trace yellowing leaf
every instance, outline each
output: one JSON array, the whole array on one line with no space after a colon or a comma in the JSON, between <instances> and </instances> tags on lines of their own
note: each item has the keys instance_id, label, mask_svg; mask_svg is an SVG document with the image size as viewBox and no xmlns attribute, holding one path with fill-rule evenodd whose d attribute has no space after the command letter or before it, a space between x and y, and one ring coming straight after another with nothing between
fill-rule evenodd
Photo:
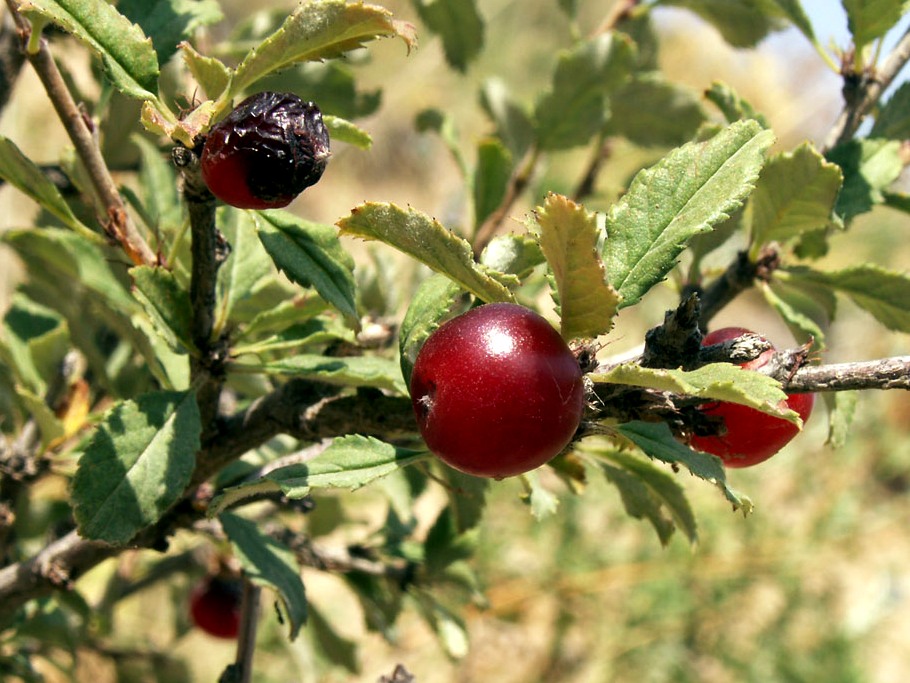
<instances>
[{"instance_id":1,"label":"yellowing leaf","mask_svg":"<svg viewBox=\"0 0 910 683\"><path fill-rule=\"evenodd\" d=\"M561 316L561 333L564 338L593 337L610 331L620 300L618 292L605 282L603 265L597 252L598 233L594 214L563 196L550 193L536 214L540 245L553 274Z\"/></svg>"}]
</instances>

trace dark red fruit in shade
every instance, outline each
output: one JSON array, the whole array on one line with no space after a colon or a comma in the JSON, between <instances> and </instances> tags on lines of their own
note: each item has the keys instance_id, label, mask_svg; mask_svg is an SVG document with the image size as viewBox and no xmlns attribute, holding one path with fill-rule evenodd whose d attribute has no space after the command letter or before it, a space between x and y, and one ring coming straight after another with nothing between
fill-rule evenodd
<instances>
[{"instance_id":1,"label":"dark red fruit in shade","mask_svg":"<svg viewBox=\"0 0 910 683\"><path fill-rule=\"evenodd\" d=\"M238 580L211 577L196 585L191 592L189 602L191 618L196 627L215 637L227 639L236 638L239 631L241 615L242 583Z\"/></svg>"},{"instance_id":2,"label":"dark red fruit in shade","mask_svg":"<svg viewBox=\"0 0 910 683\"><path fill-rule=\"evenodd\" d=\"M279 208L287 205L306 188L316 183L323 174L330 154L329 139L319 108L313 102L305 102L292 93L261 92L242 101L230 114L211 129L204 145L201 158L202 176L210 191L225 203L240 208L256 209Z\"/></svg>"},{"instance_id":3,"label":"dark red fruit in shade","mask_svg":"<svg viewBox=\"0 0 910 683\"><path fill-rule=\"evenodd\" d=\"M707 436L693 436L689 443L695 449L716 455L729 467L739 468L751 466L763 462L777 453L799 433L799 428L786 420L772 416L749 407L727 402L713 402L700 407L704 414L722 419L726 429L724 434ZM786 401L788 407L798 413L804 422L808 420L814 404L815 396L810 393L788 394ZM746 328L729 327L714 331L705 336L702 344L706 346L723 342L752 332ZM767 364L774 353L774 349L769 349L753 360L740 365L745 369L756 370Z\"/></svg>"},{"instance_id":4,"label":"dark red fruit in shade","mask_svg":"<svg viewBox=\"0 0 910 683\"><path fill-rule=\"evenodd\" d=\"M428 338L416 358L410 384L413 406L421 433L429 449L450 466L472 475L501 478L530 471L550 460L569 444L580 422L584 406L584 387L579 362L556 330L541 315L516 304L498 303L480 306L445 323Z\"/></svg>"}]
</instances>

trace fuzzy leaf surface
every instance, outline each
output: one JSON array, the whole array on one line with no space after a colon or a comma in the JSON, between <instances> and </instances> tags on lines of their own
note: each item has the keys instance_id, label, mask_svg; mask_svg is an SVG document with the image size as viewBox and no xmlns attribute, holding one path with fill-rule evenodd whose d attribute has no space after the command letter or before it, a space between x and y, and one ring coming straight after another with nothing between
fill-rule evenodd
<instances>
[{"instance_id":1,"label":"fuzzy leaf surface","mask_svg":"<svg viewBox=\"0 0 910 683\"><path fill-rule=\"evenodd\" d=\"M757 372L745 370L737 365L729 363L713 363L691 371L647 368L631 363L616 366L608 372L588 375L593 382L636 386L701 398L737 403L800 424L799 416L781 404L787 399L779 382L769 376Z\"/></svg>"},{"instance_id":2,"label":"fuzzy leaf surface","mask_svg":"<svg viewBox=\"0 0 910 683\"><path fill-rule=\"evenodd\" d=\"M135 25L106 0L27 0L20 4L21 11L27 15L39 15L57 24L88 47L100 57L106 72L115 87L128 96L143 100L157 99L159 67L157 55L151 41L139 26Z\"/></svg>"},{"instance_id":3,"label":"fuzzy leaf surface","mask_svg":"<svg viewBox=\"0 0 910 683\"><path fill-rule=\"evenodd\" d=\"M216 329L221 330L233 317L235 311L254 296L257 287L263 283L274 273L272 262L256 232L256 223L251 213L225 206L217 209L216 222L232 250L217 272L217 308Z\"/></svg>"},{"instance_id":4,"label":"fuzzy leaf surface","mask_svg":"<svg viewBox=\"0 0 910 683\"><path fill-rule=\"evenodd\" d=\"M555 285L561 320L561 334L565 339L597 337L610 331L620 302L619 294L604 280L604 270L597 251L599 233L594 213L563 196L550 193L536 213L540 247L550 267Z\"/></svg>"},{"instance_id":5,"label":"fuzzy leaf surface","mask_svg":"<svg viewBox=\"0 0 910 683\"><path fill-rule=\"evenodd\" d=\"M403 209L393 204L370 202L355 208L348 217L342 219L337 223L343 234L383 242L420 261L438 273L442 273L485 302L513 301L513 297L510 291L474 261L470 245L434 219L411 208Z\"/></svg>"},{"instance_id":6,"label":"fuzzy leaf surface","mask_svg":"<svg viewBox=\"0 0 910 683\"><path fill-rule=\"evenodd\" d=\"M757 246L773 241L785 242L798 237L806 232L823 228L829 223L843 180L843 175L839 166L826 160L808 143L804 143L792 152L776 155L770 159L762 171L754 192L750 200L752 220L752 242Z\"/></svg>"},{"instance_id":7,"label":"fuzzy leaf surface","mask_svg":"<svg viewBox=\"0 0 910 683\"><path fill-rule=\"evenodd\" d=\"M666 423L650 423L634 421L617 426L615 430L631 441L647 455L652 458L673 465L682 465L694 475L715 485L733 506L734 510L742 510L743 514L749 514L753 507L752 501L731 489L726 482L725 470L720 459L715 456L692 450L675 439Z\"/></svg>"},{"instance_id":8,"label":"fuzzy leaf surface","mask_svg":"<svg viewBox=\"0 0 910 683\"><path fill-rule=\"evenodd\" d=\"M308 221L281 209L256 212L256 225L260 240L278 268L284 272L293 282L305 287L312 286L320 296L339 310L355 328L360 325L356 305L356 287L353 275L354 260L343 248L333 227Z\"/></svg>"},{"instance_id":9,"label":"fuzzy leaf surface","mask_svg":"<svg viewBox=\"0 0 910 683\"><path fill-rule=\"evenodd\" d=\"M308 462L290 465L274 470L257 480L227 489L212 502L212 515L241 500L266 492L279 490L290 499L304 498L311 490L329 488L355 490L427 457L425 452L408 450L396 447L371 437L352 435L337 438L316 457Z\"/></svg>"},{"instance_id":10,"label":"fuzzy leaf surface","mask_svg":"<svg viewBox=\"0 0 910 683\"><path fill-rule=\"evenodd\" d=\"M372 137L364 130L355 124L345 119L331 115L324 115L323 120L333 142L343 142L349 144L362 150L368 150L372 145Z\"/></svg>"},{"instance_id":11,"label":"fuzzy leaf surface","mask_svg":"<svg viewBox=\"0 0 910 683\"><path fill-rule=\"evenodd\" d=\"M229 99L246 90L260 78L298 62L317 61L339 56L379 37L401 37L410 48L416 44L413 26L393 20L389 11L379 6L361 3L348 3L343 0L315 0L299 4L278 30L256 47L252 48L237 67L229 88Z\"/></svg>"},{"instance_id":12,"label":"fuzzy leaf surface","mask_svg":"<svg viewBox=\"0 0 910 683\"><path fill-rule=\"evenodd\" d=\"M608 281L622 296L621 306L633 305L674 267L677 258L692 237L711 230L713 226L727 219L743 202L753 188L763 163L766 150L773 142L773 134L754 121L736 122L705 142L690 143L673 151L656 165L637 174L627 194L617 202L607 216L603 258Z\"/></svg>"},{"instance_id":13,"label":"fuzzy leaf surface","mask_svg":"<svg viewBox=\"0 0 910 683\"><path fill-rule=\"evenodd\" d=\"M216 99L220 97L230 84L232 73L229 67L217 58L207 56L200 53L191 45L186 42L181 42L178 47L184 62L195 80L209 98Z\"/></svg>"},{"instance_id":14,"label":"fuzzy leaf surface","mask_svg":"<svg viewBox=\"0 0 910 683\"><path fill-rule=\"evenodd\" d=\"M293 553L288 547L262 532L254 522L230 513L225 513L220 516L221 524L247 577L255 584L273 589L281 596L289 624L289 639L294 640L307 619L307 600L300 567Z\"/></svg>"},{"instance_id":15,"label":"fuzzy leaf surface","mask_svg":"<svg viewBox=\"0 0 910 683\"><path fill-rule=\"evenodd\" d=\"M163 268L144 266L137 266L129 270L134 286L134 294L156 327L173 350L180 352L194 348L191 333L193 313L188 291L181 286L172 272Z\"/></svg>"},{"instance_id":16,"label":"fuzzy leaf surface","mask_svg":"<svg viewBox=\"0 0 910 683\"><path fill-rule=\"evenodd\" d=\"M546 261L537 240L530 236L524 235L507 234L494 237L485 248L480 257L481 264L501 273L514 275L521 280L530 274L534 268Z\"/></svg>"},{"instance_id":17,"label":"fuzzy leaf surface","mask_svg":"<svg viewBox=\"0 0 910 683\"><path fill-rule=\"evenodd\" d=\"M109 412L98 426L83 451L73 483L72 497L78 530L83 537L118 545L126 544L141 529L156 522L164 512L180 499L189 483L195 464L195 455L200 446L200 416L194 393L189 392L155 392L120 403Z\"/></svg>"},{"instance_id":18,"label":"fuzzy leaf surface","mask_svg":"<svg viewBox=\"0 0 910 683\"><path fill-rule=\"evenodd\" d=\"M340 386L379 388L407 395L407 390L402 378L399 365L395 360L373 356L348 356L334 357L317 354L302 354L260 363L243 362L236 365L237 369L298 377Z\"/></svg>"}]
</instances>

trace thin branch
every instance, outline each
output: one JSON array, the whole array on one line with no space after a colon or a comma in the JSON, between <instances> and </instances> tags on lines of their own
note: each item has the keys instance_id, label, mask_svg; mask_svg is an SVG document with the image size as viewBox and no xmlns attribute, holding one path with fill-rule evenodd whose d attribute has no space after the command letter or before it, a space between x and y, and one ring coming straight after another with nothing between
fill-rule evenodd
<instances>
[{"instance_id":1,"label":"thin branch","mask_svg":"<svg viewBox=\"0 0 910 683\"><path fill-rule=\"evenodd\" d=\"M256 646L256 634L259 621L261 594L261 588L253 583L248 577L244 577L241 619L235 663L236 673L236 680L240 683L248 683L252 682L253 662Z\"/></svg>"},{"instance_id":2,"label":"thin branch","mask_svg":"<svg viewBox=\"0 0 910 683\"><path fill-rule=\"evenodd\" d=\"M98 146L87 119L73 98L50 52L46 40L40 38L36 52L25 51L26 58L31 63L43 85L53 106L90 178L94 192L101 208L101 220L107 234L118 243L134 264L154 265L157 261L156 256L139 232L128 213L114 181ZM26 42L31 33L31 27L28 22L18 11L18 1L6 0L21 35Z\"/></svg>"},{"instance_id":3,"label":"thin branch","mask_svg":"<svg viewBox=\"0 0 910 683\"><path fill-rule=\"evenodd\" d=\"M510 179L506 192L500 204L483 222L477 229L475 233L472 247L475 255L480 255L483 250L498 232L518 198L528 185L536 167L539 157L539 149L535 146L527 155L523 164L515 171Z\"/></svg>"},{"instance_id":4,"label":"thin branch","mask_svg":"<svg viewBox=\"0 0 910 683\"><path fill-rule=\"evenodd\" d=\"M800 368L789 379L781 378L785 390L792 392L823 392L876 389L881 390L901 389L910 391L910 356L898 356L889 358L875 360L813 366L807 365Z\"/></svg>"},{"instance_id":5,"label":"thin branch","mask_svg":"<svg viewBox=\"0 0 910 683\"><path fill-rule=\"evenodd\" d=\"M874 107L885 91L910 59L910 30L909 28L880 67L874 70L871 76L863 74L858 85L852 86L845 84L845 94L849 87L853 91L845 98L846 104L827 136L822 150L826 151L851 139L855 134L865 117ZM852 75L844 72L845 80Z\"/></svg>"}]
</instances>

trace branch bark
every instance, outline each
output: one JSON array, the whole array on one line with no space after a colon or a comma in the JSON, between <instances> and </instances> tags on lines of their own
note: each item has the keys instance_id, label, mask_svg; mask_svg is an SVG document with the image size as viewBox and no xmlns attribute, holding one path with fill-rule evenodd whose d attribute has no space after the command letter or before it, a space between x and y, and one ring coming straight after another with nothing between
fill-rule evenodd
<instances>
[{"instance_id":1,"label":"branch bark","mask_svg":"<svg viewBox=\"0 0 910 683\"><path fill-rule=\"evenodd\" d=\"M26 58L33 66L91 181L96 200L99 205L100 220L108 236L118 243L134 265L154 265L158 258L138 231L125 206L95 139L86 117L73 98L50 52L46 40L40 38L37 51L31 52L24 48ZM32 30L30 24L20 13L17 0L6 1L22 39L27 43Z\"/></svg>"},{"instance_id":2,"label":"branch bark","mask_svg":"<svg viewBox=\"0 0 910 683\"><path fill-rule=\"evenodd\" d=\"M851 139L855 134L865 117L874 107L885 91L910 59L910 30L908 30L879 68L870 75L863 74L860 83L847 99L846 104L826 137L823 148L824 152Z\"/></svg>"}]
</instances>

